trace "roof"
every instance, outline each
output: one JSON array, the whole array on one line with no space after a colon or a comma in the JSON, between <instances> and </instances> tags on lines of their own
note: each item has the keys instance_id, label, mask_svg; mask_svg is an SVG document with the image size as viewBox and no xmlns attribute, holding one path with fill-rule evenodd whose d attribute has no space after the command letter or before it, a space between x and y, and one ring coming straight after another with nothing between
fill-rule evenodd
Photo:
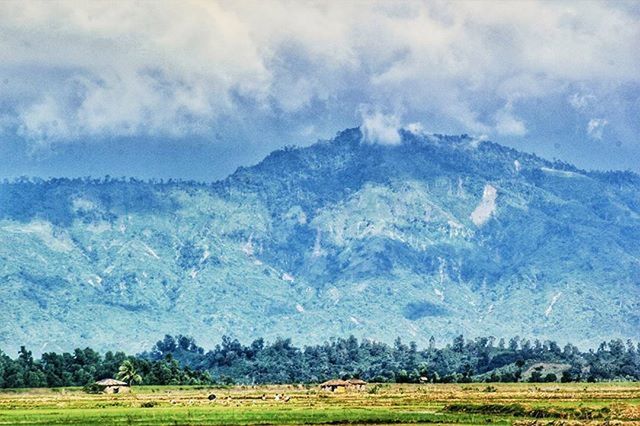
<instances>
[{"instance_id":1,"label":"roof","mask_svg":"<svg viewBox=\"0 0 640 426\"><path fill-rule=\"evenodd\" d=\"M106 386L128 386L128 383L121 381L109 378L108 378L96 382L97 385Z\"/></svg>"},{"instance_id":2,"label":"roof","mask_svg":"<svg viewBox=\"0 0 640 426\"><path fill-rule=\"evenodd\" d=\"M329 380L320 384L320 386L348 386L351 384L348 382L343 380L337 379L332 379L334 380Z\"/></svg>"},{"instance_id":3,"label":"roof","mask_svg":"<svg viewBox=\"0 0 640 426\"><path fill-rule=\"evenodd\" d=\"M355 385L363 385L368 383L360 379L350 379L349 378L348 383Z\"/></svg>"}]
</instances>

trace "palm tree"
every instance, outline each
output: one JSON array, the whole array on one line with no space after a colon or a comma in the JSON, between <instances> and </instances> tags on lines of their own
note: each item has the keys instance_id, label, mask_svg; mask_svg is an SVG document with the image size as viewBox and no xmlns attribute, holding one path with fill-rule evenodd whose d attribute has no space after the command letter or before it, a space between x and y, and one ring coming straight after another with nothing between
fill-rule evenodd
<instances>
[{"instance_id":1,"label":"palm tree","mask_svg":"<svg viewBox=\"0 0 640 426\"><path fill-rule=\"evenodd\" d=\"M134 365L131 360L125 360L120 366L116 377L120 380L127 382L130 386L134 383L139 383L142 381L142 377L137 372Z\"/></svg>"}]
</instances>

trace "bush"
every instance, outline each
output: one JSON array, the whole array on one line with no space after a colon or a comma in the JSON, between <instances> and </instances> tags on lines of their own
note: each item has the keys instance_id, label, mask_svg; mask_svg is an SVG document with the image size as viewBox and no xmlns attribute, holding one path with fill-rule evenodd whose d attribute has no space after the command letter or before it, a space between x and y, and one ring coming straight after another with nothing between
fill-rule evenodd
<instances>
[{"instance_id":1,"label":"bush","mask_svg":"<svg viewBox=\"0 0 640 426\"><path fill-rule=\"evenodd\" d=\"M102 393L103 388L95 383L88 383L83 387L83 391L90 394L97 394Z\"/></svg>"},{"instance_id":2,"label":"bush","mask_svg":"<svg viewBox=\"0 0 640 426\"><path fill-rule=\"evenodd\" d=\"M380 384L376 384L367 391L370 394L377 394L379 390L380 390L382 386Z\"/></svg>"}]
</instances>

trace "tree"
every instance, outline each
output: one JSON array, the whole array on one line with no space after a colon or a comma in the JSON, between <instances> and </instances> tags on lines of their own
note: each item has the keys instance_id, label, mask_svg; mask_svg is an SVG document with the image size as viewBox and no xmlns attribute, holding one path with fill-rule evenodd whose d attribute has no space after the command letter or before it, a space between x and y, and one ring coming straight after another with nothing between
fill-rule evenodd
<instances>
[{"instance_id":1,"label":"tree","mask_svg":"<svg viewBox=\"0 0 640 426\"><path fill-rule=\"evenodd\" d=\"M538 382L538 383L543 381L542 371L544 367L540 366L534 368L534 371L531 372L531 375L529 379L529 382Z\"/></svg>"},{"instance_id":2,"label":"tree","mask_svg":"<svg viewBox=\"0 0 640 426\"><path fill-rule=\"evenodd\" d=\"M562 373L562 375L560 381L564 383L572 382L574 380L569 370L564 370Z\"/></svg>"},{"instance_id":3,"label":"tree","mask_svg":"<svg viewBox=\"0 0 640 426\"><path fill-rule=\"evenodd\" d=\"M464 349L464 339L463 335L458 335L460 336L455 337L453 341L452 348L453 351L460 353L462 353Z\"/></svg>"},{"instance_id":4,"label":"tree","mask_svg":"<svg viewBox=\"0 0 640 426\"><path fill-rule=\"evenodd\" d=\"M131 360L125 360L120 366L117 375L117 379L127 382L130 386L134 383L139 383L142 381L142 377L138 374L134 365Z\"/></svg>"}]
</instances>

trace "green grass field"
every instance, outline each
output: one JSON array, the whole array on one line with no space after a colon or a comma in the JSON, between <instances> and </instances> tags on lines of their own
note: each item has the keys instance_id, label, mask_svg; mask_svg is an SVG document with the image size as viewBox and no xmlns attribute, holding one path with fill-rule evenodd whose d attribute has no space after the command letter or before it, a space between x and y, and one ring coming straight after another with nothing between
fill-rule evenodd
<instances>
[{"instance_id":1,"label":"green grass field","mask_svg":"<svg viewBox=\"0 0 640 426\"><path fill-rule=\"evenodd\" d=\"M240 386L227 388L205 387L134 387L133 393L116 395L88 394L77 388L9 390L0 391L0 424L195 424L199 425L268 424L388 424L427 423L450 424L616 424L640 425L640 383L566 384L522 384L416 385L368 385L368 390L337 393L324 392L313 386ZM290 396L288 402L274 399L276 393ZM212 393L217 396L215 402L206 398Z\"/></svg>"}]
</instances>

